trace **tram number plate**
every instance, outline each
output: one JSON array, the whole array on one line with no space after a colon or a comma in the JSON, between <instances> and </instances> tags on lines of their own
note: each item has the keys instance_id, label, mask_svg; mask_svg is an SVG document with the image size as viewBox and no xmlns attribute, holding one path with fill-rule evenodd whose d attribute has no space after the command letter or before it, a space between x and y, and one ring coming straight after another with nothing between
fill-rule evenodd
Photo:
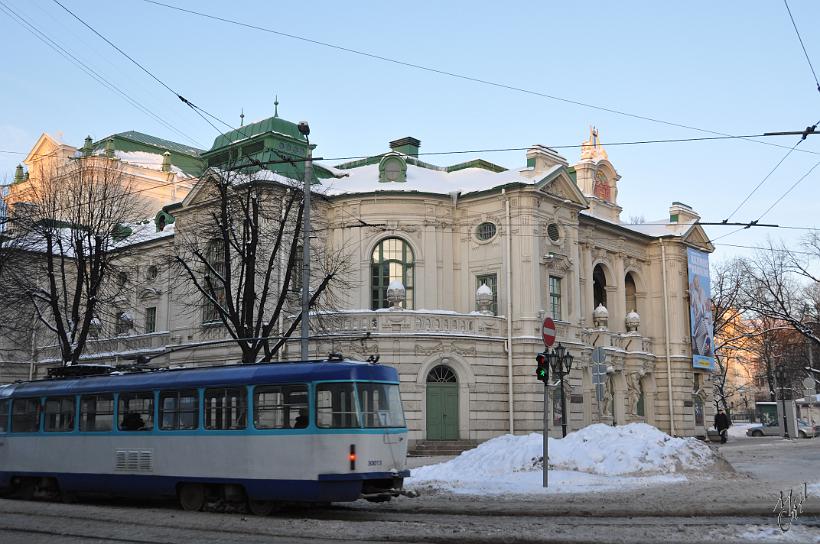
<instances>
[{"instance_id":1,"label":"tram number plate","mask_svg":"<svg viewBox=\"0 0 820 544\"><path fill-rule=\"evenodd\" d=\"M382 464L382 460L369 460L368 462L368 466L381 466Z\"/></svg>"}]
</instances>

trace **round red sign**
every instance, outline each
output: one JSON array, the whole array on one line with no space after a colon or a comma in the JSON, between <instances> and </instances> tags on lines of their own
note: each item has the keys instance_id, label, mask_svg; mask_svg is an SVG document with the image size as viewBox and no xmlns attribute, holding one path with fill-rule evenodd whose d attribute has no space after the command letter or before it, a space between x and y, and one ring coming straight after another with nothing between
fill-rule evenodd
<instances>
[{"instance_id":1,"label":"round red sign","mask_svg":"<svg viewBox=\"0 0 820 544\"><path fill-rule=\"evenodd\" d=\"M542 331L542 335L543 341L546 347L550 347L554 344L556 337L556 329L554 321L551 317L546 317L543 323Z\"/></svg>"}]
</instances>

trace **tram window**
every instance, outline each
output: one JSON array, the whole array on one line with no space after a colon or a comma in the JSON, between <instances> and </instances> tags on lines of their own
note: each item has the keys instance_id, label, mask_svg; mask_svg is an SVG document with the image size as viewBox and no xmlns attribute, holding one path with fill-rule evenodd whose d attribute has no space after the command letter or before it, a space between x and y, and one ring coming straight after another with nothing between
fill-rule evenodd
<instances>
[{"instance_id":1,"label":"tram window","mask_svg":"<svg viewBox=\"0 0 820 544\"><path fill-rule=\"evenodd\" d=\"M8 428L9 404L9 400L0 400L0 433L4 433L7 432Z\"/></svg>"},{"instance_id":2,"label":"tram window","mask_svg":"<svg viewBox=\"0 0 820 544\"><path fill-rule=\"evenodd\" d=\"M100 432L111 431L113 427L114 402L112 394L99 394L97 395L87 395L81 396L80 404L80 431L89 432Z\"/></svg>"},{"instance_id":3,"label":"tram window","mask_svg":"<svg viewBox=\"0 0 820 544\"><path fill-rule=\"evenodd\" d=\"M149 431L153 429L153 414L154 394L151 392L137 392L135 393L122 393L119 395L118 412L118 428L122 431Z\"/></svg>"},{"instance_id":4,"label":"tram window","mask_svg":"<svg viewBox=\"0 0 820 544\"><path fill-rule=\"evenodd\" d=\"M204 412L204 425L206 429L215 430L233 430L246 428L246 389L232 388L205 389Z\"/></svg>"},{"instance_id":5,"label":"tram window","mask_svg":"<svg viewBox=\"0 0 820 544\"><path fill-rule=\"evenodd\" d=\"M164 391L160 392L160 428L164 430L178 430L195 429L199 427L198 416L198 390L182 390L180 391Z\"/></svg>"},{"instance_id":6,"label":"tram window","mask_svg":"<svg viewBox=\"0 0 820 544\"><path fill-rule=\"evenodd\" d=\"M254 389L254 426L258 429L302 428L308 426L308 394L306 385L283 385L281 386L259 386Z\"/></svg>"},{"instance_id":7,"label":"tram window","mask_svg":"<svg viewBox=\"0 0 820 544\"><path fill-rule=\"evenodd\" d=\"M41 409L40 400L33 398L27 399L14 399L12 402L12 415L11 432L37 432L39 429L39 422Z\"/></svg>"},{"instance_id":8,"label":"tram window","mask_svg":"<svg viewBox=\"0 0 820 544\"><path fill-rule=\"evenodd\" d=\"M69 432L74 430L75 408L75 397L65 397L47 398L45 405L45 412L44 431L49 432Z\"/></svg>"},{"instance_id":9,"label":"tram window","mask_svg":"<svg viewBox=\"0 0 820 544\"><path fill-rule=\"evenodd\" d=\"M358 395L364 426L368 428L404 427L405 423L399 392L399 386L395 384L375 383L357 383Z\"/></svg>"},{"instance_id":10,"label":"tram window","mask_svg":"<svg viewBox=\"0 0 820 544\"><path fill-rule=\"evenodd\" d=\"M316 394L317 426L325 428L353 428L360 427L352 383L324 383L317 386Z\"/></svg>"}]
</instances>

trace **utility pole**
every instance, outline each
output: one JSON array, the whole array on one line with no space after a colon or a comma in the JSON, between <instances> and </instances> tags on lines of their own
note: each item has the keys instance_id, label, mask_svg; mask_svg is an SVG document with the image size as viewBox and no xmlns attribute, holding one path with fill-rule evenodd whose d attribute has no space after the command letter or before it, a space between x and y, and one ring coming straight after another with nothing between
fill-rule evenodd
<instances>
[{"instance_id":1,"label":"utility pole","mask_svg":"<svg viewBox=\"0 0 820 544\"><path fill-rule=\"evenodd\" d=\"M299 132L305 137L307 144L307 157L305 163L305 169L303 185L303 233L302 256L301 323L301 360L308 360L309 337L310 271L310 238L311 230L310 215L311 205L312 151L309 139L310 128L307 122L303 121L298 124Z\"/></svg>"}]
</instances>

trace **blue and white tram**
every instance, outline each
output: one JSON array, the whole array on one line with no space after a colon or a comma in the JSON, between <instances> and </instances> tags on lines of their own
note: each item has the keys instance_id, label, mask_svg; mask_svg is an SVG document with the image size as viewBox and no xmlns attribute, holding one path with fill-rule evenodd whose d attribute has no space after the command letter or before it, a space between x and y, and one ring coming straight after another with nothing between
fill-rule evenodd
<instances>
[{"instance_id":1,"label":"blue and white tram","mask_svg":"<svg viewBox=\"0 0 820 544\"><path fill-rule=\"evenodd\" d=\"M276 501L328 502L367 499L380 502L400 493L406 470L407 432L400 398L398 374L393 367L345 360L335 361L240 365L125 373L21 382L0 387L0 488L23 496L46 492L68 496L91 493L117 496L178 497L184 509L200 510L209 498L235 499L246 498L252 511L263 512Z\"/></svg>"}]
</instances>

